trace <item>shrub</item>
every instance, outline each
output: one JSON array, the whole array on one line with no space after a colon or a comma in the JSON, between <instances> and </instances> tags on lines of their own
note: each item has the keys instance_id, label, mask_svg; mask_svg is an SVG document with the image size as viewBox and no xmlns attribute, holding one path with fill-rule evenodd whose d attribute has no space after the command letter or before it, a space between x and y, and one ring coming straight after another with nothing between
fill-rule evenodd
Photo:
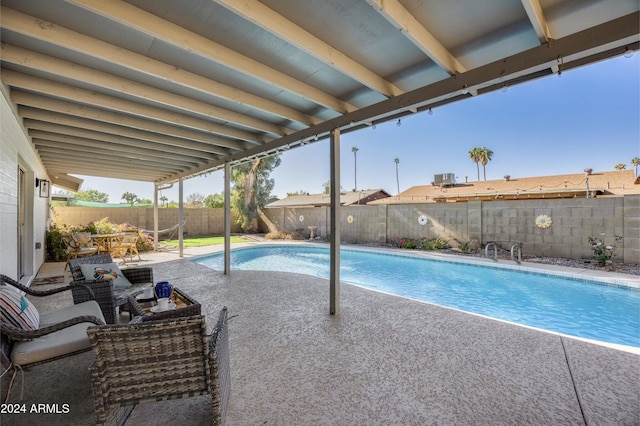
<instances>
[{"instance_id":1,"label":"shrub","mask_svg":"<svg viewBox=\"0 0 640 426\"><path fill-rule=\"evenodd\" d=\"M593 255L594 259L598 262L600 266L605 266L607 262L611 260L615 255L616 246L615 244L624 238L620 236L614 236L614 240L615 242L609 245L606 245L605 240L605 233L601 233L599 237L589 236L588 239L589 244L592 246Z\"/></svg>"},{"instance_id":2,"label":"shrub","mask_svg":"<svg viewBox=\"0 0 640 426\"><path fill-rule=\"evenodd\" d=\"M440 238L430 239L424 239L420 240L420 248L423 250L437 250L444 249L448 248L448 244L443 240Z\"/></svg>"}]
</instances>

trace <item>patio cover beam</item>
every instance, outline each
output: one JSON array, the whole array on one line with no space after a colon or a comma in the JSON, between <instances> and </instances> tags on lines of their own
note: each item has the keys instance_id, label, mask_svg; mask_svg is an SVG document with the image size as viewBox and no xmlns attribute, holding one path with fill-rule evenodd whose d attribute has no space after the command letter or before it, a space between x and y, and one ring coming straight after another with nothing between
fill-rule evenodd
<instances>
[{"instance_id":1,"label":"patio cover beam","mask_svg":"<svg viewBox=\"0 0 640 426\"><path fill-rule=\"evenodd\" d=\"M580 58L571 57L589 51L594 55L614 48L622 42L635 46L640 30L640 13L634 12L627 15L536 47L467 71L429 85L329 120L317 125L286 136L259 147L249 149L245 152L232 154L227 160L232 162L297 143L301 141L310 142L328 137L332 129L339 128L344 132L350 132L366 127L371 123L379 123L411 114L413 110L420 112L432 107L434 102L440 105L466 98L473 95L460 93L464 86L470 91L492 86L495 91L513 78L521 82L540 77L541 71L550 69L562 58L566 67L571 67L573 59L580 62ZM209 168L189 171L190 176L221 167L222 161L215 161ZM435 100L447 98L441 102ZM503 82L498 87L497 82Z\"/></svg>"},{"instance_id":2,"label":"patio cover beam","mask_svg":"<svg viewBox=\"0 0 640 426\"><path fill-rule=\"evenodd\" d=\"M1 54L3 63L10 63L34 71L84 84L88 84L130 97L135 97L138 101L157 104L161 106L179 110L183 113L200 115L204 119L212 119L242 127L248 130L263 132L276 136L280 136L293 132L293 130L222 108L201 101L176 94L102 71L69 62L39 53L3 43L1 47Z\"/></svg>"},{"instance_id":3,"label":"patio cover beam","mask_svg":"<svg viewBox=\"0 0 640 426\"><path fill-rule=\"evenodd\" d=\"M540 3L539 0L521 0L524 8L541 44L548 42L552 39L551 34Z\"/></svg>"},{"instance_id":4,"label":"patio cover beam","mask_svg":"<svg viewBox=\"0 0 640 426\"><path fill-rule=\"evenodd\" d=\"M375 9L389 22L401 31L405 36L410 41L439 66L451 75L467 71L467 68L458 61L455 56L450 53L398 0L366 0Z\"/></svg>"},{"instance_id":5,"label":"patio cover beam","mask_svg":"<svg viewBox=\"0 0 640 426\"><path fill-rule=\"evenodd\" d=\"M321 40L267 6L259 2L249 2L242 0L212 0L287 42L297 47L355 80L389 98L404 93L401 89L354 60L327 43Z\"/></svg>"},{"instance_id":6,"label":"patio cover beam","mask_svg":"<svg viewBox=\"0 0 640 426\"><path fill-rule=\"evenodd\" d=\"M199 75L153 59L68 29L16 11L5 7L0 7L0 12L2 19L0 23L1 27L19 34L68 49L93 58L115 64L132 71L154 77L162 81L170 81L183 87L197 91L206 96L213 95L222 99L247 106L263 112L307 125L312 125L322 121L294 109Z\"/></svg>"}]
</instances>

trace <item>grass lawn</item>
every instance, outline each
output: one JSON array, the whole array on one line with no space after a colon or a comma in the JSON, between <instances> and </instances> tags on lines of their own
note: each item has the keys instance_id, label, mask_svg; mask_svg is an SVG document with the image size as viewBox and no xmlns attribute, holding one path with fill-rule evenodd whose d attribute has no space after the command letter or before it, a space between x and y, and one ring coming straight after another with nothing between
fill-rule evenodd
<instances>
[{"instance_id":1,"label":"grass lawn","mask_svg":"<svg viewBox=\"0 0 640 426\"><path fill-rule=\"evenodd\" d=\"M224 244L224 236L218 235L213 236L200 236L189 238L184 238L183 243L184 247L198 247L212 245ZM235 243L250 242L251 240L243 237L237 236L231 236L231 243ZM165 240L160 242L165 245L174 246L178 246L178 240Z\"/></svg>"}]
</instances>

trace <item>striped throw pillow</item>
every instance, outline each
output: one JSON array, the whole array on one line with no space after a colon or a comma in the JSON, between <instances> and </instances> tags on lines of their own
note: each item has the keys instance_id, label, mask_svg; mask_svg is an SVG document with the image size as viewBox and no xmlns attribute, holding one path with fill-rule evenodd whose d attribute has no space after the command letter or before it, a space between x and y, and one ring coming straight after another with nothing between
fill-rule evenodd
<instances>
[{"instance_id":1,"label":"striped throw pillow","mask_svg":"<svg viewBox=\"0 0 640 426\"><path fill-rule=\"evenodd\" d=\"M3 285L0 289L0 318L3 322L24 330L33 330L38 329L40 320L38 311L32 303L21 294Z\"/></svg>"}]
</instances>

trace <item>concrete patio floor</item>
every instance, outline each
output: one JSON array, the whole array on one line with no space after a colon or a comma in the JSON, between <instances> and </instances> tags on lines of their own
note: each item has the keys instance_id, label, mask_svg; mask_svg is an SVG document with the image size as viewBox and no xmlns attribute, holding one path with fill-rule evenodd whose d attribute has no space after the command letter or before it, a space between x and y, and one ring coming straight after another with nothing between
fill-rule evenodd
<instances>
[{"instance_id":1,"label":"concrete patio floor","mask_svg":"<svg viewBox=\"0 0 640 426\"><path fill-rule=\"evenodd\" d=\"M175 253L142 253L143 261L131 265L153 266L155 281L168 280L200 302L211 327L219 310L226 305L230 314L231 388L227 425L525 425L640 425L640 355L432 305L342 284L340 316L330 316L328 280L290 273L233 271L228 277L187 260L209 249L185 249L185 258L179 260ZM28 369L24 376L24 399L20 401L20 380L12 387L11 402L31 404L69 404L68 414L0 414L1 425L94 425L93 403L88 370L94 355L90 352ZM209 424L211 415L207 397L136 406L125 424L138 426L173 424L184 426ZM44 264L38 277L62 275L63 264ZM38 309L53 309L72 300L60 297Z\"/></svg>"}]
</instances>

